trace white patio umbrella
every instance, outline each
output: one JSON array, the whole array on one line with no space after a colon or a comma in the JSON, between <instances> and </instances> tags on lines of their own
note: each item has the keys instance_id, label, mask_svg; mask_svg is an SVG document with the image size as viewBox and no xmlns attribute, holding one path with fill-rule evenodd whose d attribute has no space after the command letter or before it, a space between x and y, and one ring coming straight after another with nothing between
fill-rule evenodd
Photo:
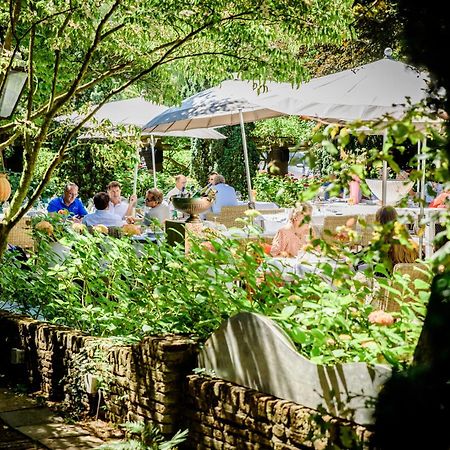
<instances>
[{"instance_id":1,"label":"white patio umbrella","mask_svg":"<svg viewBox=\"0 0 450 450\"><path fill-rule=\"evenodd\" d=\"M329 75L313 79L301 85L298 89L292 88L286 84L280 85L280 89L264 95L263 104L290 115L297 115L332 122L344 123L358 120L365 121L380 119L387 114L395 118L402 118L409 103L414 105L425 99L427 95L429 76L409 65L388 58L384 58L375 62Z\"/></svg>"},{"instance_id":2,"label":"white patio umbrella","mask_svg":"<svg viewBox=\"0 0 450 450\"><path fill-rule=\"evenodd\" d=\"M287 84L279 85L278 89L269 92L261 98L261 104L290 115L296 115L311 119L332 123L346 123L354 121L369 121L382 119L386 114L399 119L403 117L410 106L421 102L427 96L429 76L413 67L386 57L375 62L329 75L313 79L296 89ZM383 182L382 195L382 203L386 204L387 180L387 164L384 160L382 178ZM385 49L385 55L390 56L390 49ZM422 122L429 122L429 118L424 118Z\"/></svg>"},{"instance_id":3,"label":"white patio umbrella","mask_svg":"<svg viewBox=\"0 0 450 450\"><path fill-rule=\"evenodd\" d=\"M167 106L156 104L139 97L128 99L109 102L102 105L89 121L84 124L84 128L94 128L98 126L102 123L106 123L112 127L127 126L132 126L140 128L149 120L168 109ZM154 186L156 189L155 148L155 136L168 137L184 137L208 139L225 139L227 137L213 129L201 130L149 133L141 133L141 137L150 136L150 140L152 155L152 162ZM116 136L116 138L125 134L113 128L109 134L96 131L90 131L80 136L79 140L107 139ZM56 120L59 122L79 123L85 116L76 112L71 114L57 117ZM133 188L133 194L136 194L137 186L138 161L140 150L139 145L136 149L137 162L134 169Z\"/></svg>"},{"instance_id":4,"label":"white patio umbrella","mask_svg":"<svg viewBox=\"0 0 450 450\"><path fill-rule=\"evenodd\" d=\"M151 133L214 127L240 124L242 139L247 186L250 206L254 207L254 202L252 190L244 122L248 122L280 116L284 113L260 106L258 102L259 95L253 89L253 83L237 80L228 80L223 82L218 86L203 91L184 100L179 107L173 107L163 112L144 125L143 131Z\"/></svg>"},{"instance_id":5,"label":"white patio umbrella","mask_svg":"<svg viewBox=\"0 0 450 450\"><path fill-rule=\"evenodd\" d=\"M385 114L398 119L402 118L409 107L425 100L428 90L429 75L409 65L390 59L391 50L386 48L385 53L386 58L358 67L314 79L301 85L300 89L294 89L286 84L276 91L267 94L262 100L262 104L290 115L296 115L332 123L346 123L354 121L365 121L382 120ZM423 170L423 176L419 188L420 198L424 200L424 191L425 181L424 177L425 163L419 143L418 150L419 170ZM387 190L387 162L383 160L382 181L382 205L386 204ZM440 126L442 121L431 121L426 117L417 121L416 125L423 126L427 125ZM382 121L376 134L383 134L383 146L385 142L386 137ZM423 205L422 203L419 218L423 217ZM422 248L422 239L418 246Z\"/></svg>"}]
</instances>

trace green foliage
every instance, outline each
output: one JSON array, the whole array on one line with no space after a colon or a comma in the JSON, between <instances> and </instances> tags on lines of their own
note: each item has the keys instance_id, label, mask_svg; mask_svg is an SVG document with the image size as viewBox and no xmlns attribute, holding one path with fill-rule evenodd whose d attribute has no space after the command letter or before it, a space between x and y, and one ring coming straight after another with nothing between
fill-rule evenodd
<instances>
[{"instance_id":1,"label":"green foliage","mask_svg":"<svg viewBox=\"0 0 450 450\"><path fill-rule=\"evenodd\" d=\"M289 116L270 119L255 122L252 134L256 137L263 146L269 147L274 144L280 144L286 139L300 144L305 142L309 142L312 137L315 124L315 122L303 120L296 116Z\"/></svg>"},{"instance_id":2,"label":"green foliage","mask_svg":"<svg viewBox=\"0 0 450 450\"><path fill-rule=\"evenodd\" d=\"M191 143L191 172L192 176L199 180L201 185L206 185L208 181L208 176L210 172L215 171L215 162L212 157L212 141L201 140L197 139L193 139Z\"/></svg>"},{"instance_id":3,"label":"green foliage","mask_svg":"<svg viewBox=\"0 0 450 450\"><path fill-rule=\"evenodd\" d=\"M188 434L188 430L183 431L179 430L170 440L165 440L158 428L156 426L149 423L139 422L127 422L120 425L126 432L127 437L126 441L103 445L97 448L104 450L176 450L180 444L186 440Z\"/></svg>"},{"instance_id":4,"label":"green foliage","mask_svg":"<svg viewBox=\"0 0 450 450\"><path fill-rule=\"evenodd\" d=\"M51 238L42 233L38 250L27 263L19 263L9 253L0 269L0 292L3 300L32 315L39 315L52 322L70 326L98 336L113 336L139 339L146 334L181 333L205 340L224 320L240 311L253 311L272 317L289 333L303 355L316 362L327 363L350 361L383 362L394 366L410 362L415 344L419 336L429 289L427 282L418 286L419 295L399 279L402 289L383 286L399 299L406 294L414 299L411 303L403 304L399 313L394 313L395 323L388 328L370 323L367 316L374 308L368 304L374 292L367 280L373 279L373 271L361 280L351 268L359 261L381 261L380 250L376 246L357 255L344 248L337 252L318 242L330 259L319 264L317 270L300 277L294 276L288 281L264 254L258 240L238 241L223 238L210 231L208 243L193 238L191 251L187 256L182 248L149 244L136 248L136 243L128 238L117 239L102 235L77 234L69 230L59 242L71 248L64 260L51 255ZM249 235L259 232L255 227L247 225Z\"/></svg>"},{"instance_id":5,"label":"green foliage","mask_svg":"<svg viewBox=\"0 0 450 450\"><path fill-rule=\"evenodd\" d=\"M106 191L106 187L110 181L119 179L125 185L131 185L133 174L133 168L135 164L135 152L134 148L119 141L110 144L94 143L81 145L69 152L55 175L62 186L69 181L75 182L79 187L80 198L92 198L97 192Z\"/></svg>"},{"instance_id":6,"label":"green foliage","mask_svg":"<svg viewBox=\"0 0 450 450\"><path fill-rule=\"evenodd\" d=\"M297 299L291 297L291 301L278 313L273 316L285 329L297 345L301 347L301 352L309 356L312 361L319 364L331 364L336 362L363 361L373 364L381 363L395 366L411 362L423 322L425 311L425 305L419 298L411 303L402 303L402 310L400 314L394 314L397 318L391 326L384 326L370 323L368 317L373 308L370 304L361 304L359 298L351 290L351 284L357 289L358 283L348 283L347 290L343 285L337 290L314 286L312 282L308 285L302 284L309 294ZM397 281L401 282L405 289L407 284L404 278L398 277ZM398 289L396 295L405 295L405 291ZM361 283L358 288L365 290L368 288ZM351 274L340 271L341 275L351 276ZM428 283L424 289L429 289Z\"/></svg>"},{"instance_id":7,"label":"green foliage","mask_svg":"<svg viewBox=\"0 0 450 450\"><path fill-rule=\"evenodd\" d=\"M321 179L309 178L296 178L292 176L274 176L264 172L259 172L253 181L253 186L257 193L257 200L264 201L275 202L281 207L294 207L297 202L308 200L314 196L318 189L321 183Z\"/></svg>"},{"instance_id":8,"label":"green foliage","mask_svg":"<svg viewBox=\"0 0 450 450\"><path fill-rule=\"evenodd\" d=\"M231 185L238 191L244 194L247 193L247 189L241 131L240 126L235 126L221 128L221 133L227 136L227 140L218 140L211 143L204 144L194 144L193 154L192 175L199 180L207 180L207 175L212 171L216 171L224 176L227 184ZM253 131L254 124L246 124L247 142L250 171L252 178L261 159L254 143L249 137Z\"/></svg>"}]
</instances>

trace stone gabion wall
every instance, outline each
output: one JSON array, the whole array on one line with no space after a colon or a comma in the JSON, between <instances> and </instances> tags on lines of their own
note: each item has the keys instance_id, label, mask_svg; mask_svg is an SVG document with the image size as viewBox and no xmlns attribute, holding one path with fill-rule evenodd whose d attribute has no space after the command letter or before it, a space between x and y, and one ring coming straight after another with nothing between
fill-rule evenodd
<instances>
[{"instance_id":1,"label":"stone gabion wall","mask_svg":"<svg viewBox=\"0 0 450 450\"><path fill-rule=\"evenodd\" d=\"M316 449L341 448L368 448L371 432L366 428L349 422L336 419L292 402L287 401L221 380L195 375L189 375L185 410L190 432L189 437L189 448L196 449L247 450L267 449L288 450L312 448Z\"/></svg>"},{"instance_id":2,"label":"stone gabion wall","mask_svg":"<svg viewBox=\"0 0 450 450\"><path fill-rule=\"evenodd\" d=\"M52 401L65 401L67 405L83 403L87 412L98 401L97 395L84 394L82 398L72 398L77 393L70 389L71 380L76 379L75 372L81 368L76 358L84 351L89 355L97 348L104 349L104 359L100 375L108 379L103 399L108 419L118 423L130 420L150 419L159 426L163 434L171 434L180 428L182 415L182 396L185 378L195 365L196 359L196 344L191 340L178 336L158 337L146 337L139 345L111 347L105 339L94 338L64 327L55 326L11 313L0 312L0 372L7 380L25 385L33 391L38 391ZM24 353L24 364L11 364L11 352L13 348L22 349Z\"/></svg>"},{"instance_id":3,"label":"stone gabion wall","mask_svg":"<svg viewBox=\"0 0 450 450\"><path fill-rule=\"evenodd\" d=\"M104 369L108 376L108 387L104 394L106 418L118 423L131 420L151 420L168 436L180 429L189 428L189 436L183 447L192 450L209 449L274 449L279 450L341 448L369 448L370 430L352 423L335 419L300 405L221 380L191 374L196 361L197 346L192 340L177 336L159 337L146 337L139 345L125 346L112 346L104 339L93 338L67 328L50 325L22 316L0 312L0 375L10 382L21 383L55 401L65 401L67 405L77 403L69 387L71 378L78 369L77 357L85 352L89 355L93 348L102 348L104 352ZM95 414L98 395L83 394L83 403L85 410ZM24 364L11 364L11 351L14 347L25 351ZM84 384L78 380L78 385Z\"/></svg>"}]
</instances>

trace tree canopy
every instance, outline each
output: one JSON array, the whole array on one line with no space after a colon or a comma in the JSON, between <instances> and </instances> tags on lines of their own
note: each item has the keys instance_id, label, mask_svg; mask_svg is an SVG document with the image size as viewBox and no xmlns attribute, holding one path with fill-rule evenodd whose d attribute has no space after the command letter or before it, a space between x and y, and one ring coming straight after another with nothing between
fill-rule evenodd
<instances>
[{"instance_id":1,"label":"tree canopy","mask_svg":"<svg viewBox=\"0 0 450 450\"><path fill-rule=\"evenodd\" d=\"M0 151L19 141L23 147L23 169L19 186L14 195L9 214L0 226L0 252L5 244L4 236L37 199L57 166L73 147L75 137L82 126L97 110L91 108L82 122L68 128L55 126L55 117L86 105L92 100L100 105L131 87L153 100L158 101L178 98L177 81L180 77L206 79L213 84L236 73L243 78L286 80L296 83L304 76L301 50L318 44L334 43L351 36L352 0L341 0L331 3L326 0L309 1L271 0L230 2L225 0L180 1L169 0L162 3L154 0L11 0L0 5L0 37L2 41L0 81L2 87L7 69L15 65L19 53L26 62L28 74L26 89L20 105L12 119L0 121ZM53 146L54 156L33 192L29 192L40 151Z\"/></svg>"}]
</instances>

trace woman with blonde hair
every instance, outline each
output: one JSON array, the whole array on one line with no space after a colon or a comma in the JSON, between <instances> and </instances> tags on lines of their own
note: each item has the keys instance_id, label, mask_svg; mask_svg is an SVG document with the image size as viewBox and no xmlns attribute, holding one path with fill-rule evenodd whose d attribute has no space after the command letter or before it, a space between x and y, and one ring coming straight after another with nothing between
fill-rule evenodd
<instances>
[{"instance_id":1,"label":"woman with blonde hair","mask_svg":"<svg viewBox=\"0 0 450 450\"><path fill-rule=\"evenodd\" d=\"M398 214L394 207L390 206L382 206L376 213L376 222L386 228L382 237L383 244L387 245L384 261L388 270L391 272L396 263L413 263L419 256L417 245L411 238L407 229L398 222ZM401 236L407 239L409 243L408 245L403 244L399 241Z\"/></svg>"},{"instance_id":2,"label":"woman with blonde hair","mask_svg":"<svg viewBox=\"0 0 450 450\"><path fill-rule=\"evenodd\" d=\"M286 225L279 229L272 242L271 252L271 256L293 257L297 256L298 252L307 246L313 236L313 232L310 223L312 212L312 206L308 203L302 203L295 208L292 212L289 220Z\"/></svg>"}]
</instances>

